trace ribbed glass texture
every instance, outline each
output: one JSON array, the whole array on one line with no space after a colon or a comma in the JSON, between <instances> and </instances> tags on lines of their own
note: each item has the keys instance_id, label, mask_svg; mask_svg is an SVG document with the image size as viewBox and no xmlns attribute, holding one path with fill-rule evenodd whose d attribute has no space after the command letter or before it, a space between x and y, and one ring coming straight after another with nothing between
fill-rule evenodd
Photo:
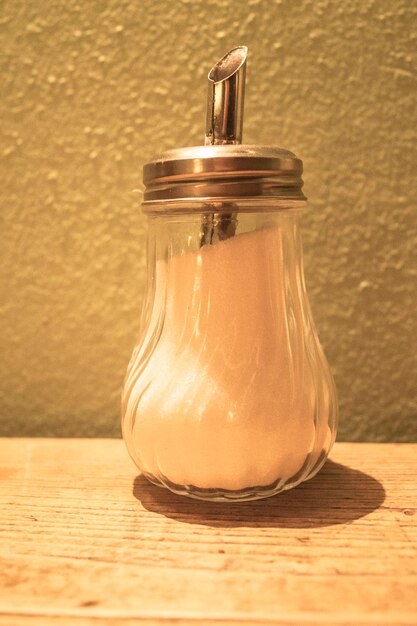
<instances>
[{"instance_id":1,"label":"ribbed glass texture","mask_svg":"<svg viewBox=\"0 0 417 626\"><path fill-rule=\"evenodd\" d=\"M134 351L128 369L122 399L122 430L129 452L138 467L149 480L178 493L201 499L242 501L270 496L312 477L324 463L334 441L336 431L337 407L335 386L313 323L305 286L299 230L300 210L234 213L216 224L200 214L149 217L148 260L148 284L139 342Z\"/></svg>"}]
</instances>

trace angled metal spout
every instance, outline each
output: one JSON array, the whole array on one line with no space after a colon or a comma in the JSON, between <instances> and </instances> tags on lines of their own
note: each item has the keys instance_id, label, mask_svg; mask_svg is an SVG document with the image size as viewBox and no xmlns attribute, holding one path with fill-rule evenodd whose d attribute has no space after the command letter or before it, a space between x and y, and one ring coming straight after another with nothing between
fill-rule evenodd
<instances>
[{"instance_id":1,"label":"angled metal spout","mask_svg":"<svg viewBox=\"0 0 417 626\"><path fill-rule=\"evenodd\" d=\"M226 54L213 66L208 75L208 89L206 134L205 145L220 144L238 144L242 142L243 116L246 70L246 63L248 50L246 46L239 46L231 50Z\"/></svg>"},{"instance_id":2,"label":"angled metal spout","mask_svg":"<svg viewBox=\"0 0 417 626\"><path fill-rule=\"evenodd\" d=\"M208 75L208 91L205 145L240 144L242 140L244 102L245 89L246 67L248 50L246 46L238 46L227 53L213 66ZM214 212L203 215L200 233L200 246L224 240L234 236L237 225L237 218L233 203L223 202L223 212Z\"/></svg>"}]
</instances>

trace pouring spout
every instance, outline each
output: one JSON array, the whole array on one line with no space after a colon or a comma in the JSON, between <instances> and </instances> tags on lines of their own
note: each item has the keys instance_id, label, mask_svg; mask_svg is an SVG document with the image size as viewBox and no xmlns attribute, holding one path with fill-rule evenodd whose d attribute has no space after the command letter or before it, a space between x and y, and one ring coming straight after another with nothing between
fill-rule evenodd
<instances>
[{"instance_id":1,"label":"pouring spout","mask_svg":"<svg viewBox=\"0 0 417 626\"><path fill-rule=\"evenodd\" d=\"M208 91L205 145L222 144L240 144L242 140L244 100L246 71L246 65L248 50L246 46L238 46L227 53L213 66L208 75Z\"/></svg>"}]
</instances>

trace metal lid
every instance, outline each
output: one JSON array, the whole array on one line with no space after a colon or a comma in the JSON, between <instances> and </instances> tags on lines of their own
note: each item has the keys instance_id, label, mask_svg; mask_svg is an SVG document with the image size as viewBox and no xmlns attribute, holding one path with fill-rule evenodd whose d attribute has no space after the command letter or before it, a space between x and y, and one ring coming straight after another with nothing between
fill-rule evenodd
<instances>
[{"instance_id":1,"label":"metal lid","mask_svg":"<svg viewBox=\"0 0 417 626\"><path fill-rule=\"evenodd\" d=\"M230 202L253 200L258 199L307 200L302 192L302 161L289 151L278 147L241 144L243 120L244 85L246 69L247 47L241 46L231 50L217 62L208 75L209 83L205 145L175 149L162 153L144 166L143 179L145 186L143 204L145 212L153 212L157 203L179 203L213 202L217 205L223 201L230 207Z\"/></svg>"},{"instance_id":2,"label":"metal lid","mask_svg":"<svg viewBox=\"0 0 417 626\"><path fill-rule=\"evenodd\" d=\"M198 146L178 149L165 152L144 166L143 178L146 189L144 195L144 207L151 203L167 201L182 201L211 200L220 201L243 200L252 198L269 197L305 200L302 190L302 161L289 151L277 147L249 145L225 145Z\"/></svg>"}]
</instances>

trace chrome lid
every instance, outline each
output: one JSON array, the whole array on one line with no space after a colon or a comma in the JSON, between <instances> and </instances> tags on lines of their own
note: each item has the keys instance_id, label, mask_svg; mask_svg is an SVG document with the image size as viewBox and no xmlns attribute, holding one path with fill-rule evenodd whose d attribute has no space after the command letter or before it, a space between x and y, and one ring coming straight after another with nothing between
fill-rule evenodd
<instances>
[{"instance_id":1,"label":"chrome lid","mask_svg":"<svg viewBox=\"0 0 417 626\"><path fill-rule=\"evenodd\" d=\"M154 212L156 204L169 202L194 203L199 202L220 204L223 200L230 208L230 202L245 201L266 198L273 199L306 201L302 190L302 161L289 151L275 146L241 145L247 48L241 46L230 51L215 64L208 76L209 82L205 145L175 149L160 154L144 166L143 177L145 188L143 203L145 212Z\"/></svg>"},{"instance_id":2,"label":"chrome lid","mask_svg":"<svg viewBox=\"0 0 417 626\"><path fill-rule=\"evenodd\" d=\"M222 145L199 146L166 151L144 166L143 180L146 187L144 195L144 206L156 202L186 200L220 201L243 200L251 198L272 197L305 200L302 190L302 161L289 151L274 146Z\"/></svg>"}]
</instances>

